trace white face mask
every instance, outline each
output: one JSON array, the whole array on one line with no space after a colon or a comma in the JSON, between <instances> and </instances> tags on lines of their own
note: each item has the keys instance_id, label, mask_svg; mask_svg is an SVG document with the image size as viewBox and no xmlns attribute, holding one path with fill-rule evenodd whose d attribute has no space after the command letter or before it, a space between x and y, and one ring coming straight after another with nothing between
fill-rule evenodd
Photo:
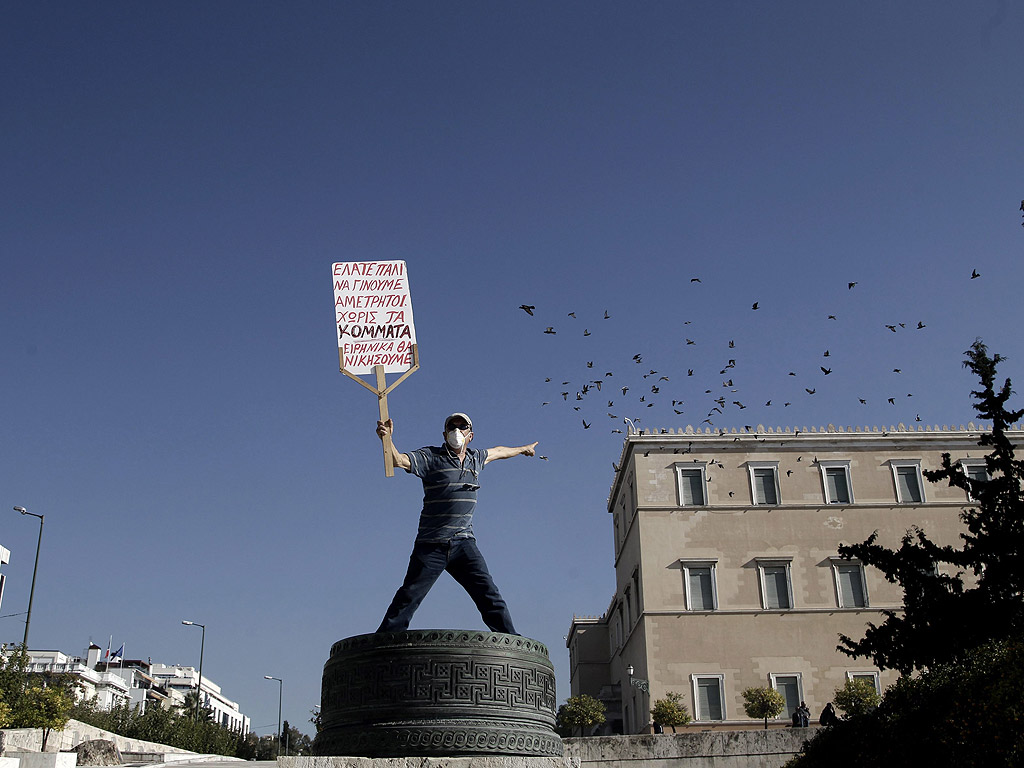
<instances>
[{"instance_id":1,"label":"white face mask","mask_svg":"<svg viewBox=\"0 0 1024 768\"><path fill-rule=\"evenodd\" d=\"M465 445L466 439L464 434L461 430L455 429L450 429L446 435L446 442L452 450L459 451Z\"/></svg>"}]
</instances>

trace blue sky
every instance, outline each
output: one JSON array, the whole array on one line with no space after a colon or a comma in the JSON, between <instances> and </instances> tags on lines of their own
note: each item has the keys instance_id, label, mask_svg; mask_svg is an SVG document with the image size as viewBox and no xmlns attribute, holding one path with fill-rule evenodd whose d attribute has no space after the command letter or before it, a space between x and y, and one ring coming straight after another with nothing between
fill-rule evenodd
<instances>
[{"instance_id":1,"label":"blue sky","mask_svg":"<svg viewBox=\"0 0 1024 768\"><path fill-rule=\"evenodd\" d=\"M0 543L11 550L0 640L21 640L31 574L38 525L10 510L19 504L46 517L29 645L81 653L90 640L169 663L198 664L199 637L181 619L207 624L204 669L266 734L276 729L276 676L284 679L284 717L305 730L331 642L374 629L404 573L422 494L415 477L384 478L374 396L337 372L331 263L398 259L407 261L422 365L389 399L400 450L439 442L443 416L460 409L474 417L476 447L533 442L548 460L518 458L488 466L474 527L520 631L549 645L562 701L569 694L565 636L573 614L603 613L615 589L606 502L626 416L646 427L725 426L964 424L973 417L962 353L979 336L1008 359L1001 372L1021 381L1022 173L1022 8L1010 3L490 3L35 3L5 4L0 12L0 170L0 424ZM482 627L468 596L444 576L414 619L414 627ZM576 401L583 383L600 377L605 386Z\"/></svg>"}]
</instances>

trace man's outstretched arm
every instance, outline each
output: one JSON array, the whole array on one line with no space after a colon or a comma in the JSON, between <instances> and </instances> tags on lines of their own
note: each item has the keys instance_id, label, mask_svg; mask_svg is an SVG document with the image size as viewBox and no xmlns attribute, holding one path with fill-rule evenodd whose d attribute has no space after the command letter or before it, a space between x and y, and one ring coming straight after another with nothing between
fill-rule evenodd
<instances>
[{"instance_id":1,"label":"man's outstretched arm","mask_svg":"<svg viewBox=\"0 0 1024 768\"><path fill-rule=\"evenodd\" d=\"M411 470L411 463L409 458L406 454L398 452L393 441L393 421L389 419L385 422L378 421L376 433L383 443L386 436L392 436L391 444L392 452L392 459L394 466L398 467L408 472Z\"/></svg>"},{"instance_id":2,"label":"man's outstretched arm","mask_svg":"<svg viewBox=\"0 0 1024 768\"><path fill-rule=\"evenodd\" d=\"M505 459L520 455L531 456L535 456L535 448L538 442L516 447L496 446L492 448L488 449L485 464L497 459Z\"/></svg>"}]
</instances>

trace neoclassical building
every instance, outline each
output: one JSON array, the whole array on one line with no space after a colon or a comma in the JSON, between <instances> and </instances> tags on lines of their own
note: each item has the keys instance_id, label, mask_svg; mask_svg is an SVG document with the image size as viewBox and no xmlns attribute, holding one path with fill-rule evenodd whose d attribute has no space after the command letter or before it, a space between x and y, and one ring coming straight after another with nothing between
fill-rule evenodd
<instances>
[{"instance_id":1,"label":"neoclassical building","mask_svg":"<svg viewBox=\"0 0 1024 768\"><path fill-rule=\"evenodd\" d=\"M787 722L795 706L805 700L814 718L848 678L865 677L882 690L897 678L894 672L876 670L868 659L852 659L836 650L840 633L859 639L868 623L884 622L883 610L901 608L902 592L873 569L838 557L838 546L862 542L877 530L879 543L895 547L909 528L920 527L939 544L956 544L963 529L959 514L971 503L962 490L925 481L921 470L938 468L944 452L975 478L986 477L979 436L985 425L963 427L811 428L720 430L653 430L626 435L607 504L613 536L616 592L603 616L574 616L567 639L573 696L584 692L606 702L609 732L637 733L649 730L651 704L669 692L682 693L696 728L751 727L761 723L745 716L741 691L770 684L784 695L787 707L779 722Z\"/></svg>"}]
</instances>

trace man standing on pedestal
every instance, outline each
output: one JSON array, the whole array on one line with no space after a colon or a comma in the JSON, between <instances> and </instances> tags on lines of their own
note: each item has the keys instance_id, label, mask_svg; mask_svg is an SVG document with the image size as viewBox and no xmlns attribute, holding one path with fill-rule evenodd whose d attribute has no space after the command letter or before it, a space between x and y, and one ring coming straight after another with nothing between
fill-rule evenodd
<instances>
[{"instance_id":1,"label":"man standing on pedestal","mask_svg":"<svg viewBox=\"0 0 1024 768\"><path fill-rule=\"evenodd\" d=\"M442 571L448 571L470 595L490 631L516 634L508 609L490 575L473 533L472 519L476 504L480 471L491 461L520 455L533 456L537 442L513 448L501 446L480 450L468 448L473 436L471 419L464 413L454 413L446 419L444 427L444 446L426 447L407 453L399 453L391 441L393 464L421 478L424 488L424 499L416 539L403 585L398 589L377 632L401 631L407 629L413 615ZM377 422L377 433L382 441L393 432L393 421Z\"/></svg>"}]
</instances>

